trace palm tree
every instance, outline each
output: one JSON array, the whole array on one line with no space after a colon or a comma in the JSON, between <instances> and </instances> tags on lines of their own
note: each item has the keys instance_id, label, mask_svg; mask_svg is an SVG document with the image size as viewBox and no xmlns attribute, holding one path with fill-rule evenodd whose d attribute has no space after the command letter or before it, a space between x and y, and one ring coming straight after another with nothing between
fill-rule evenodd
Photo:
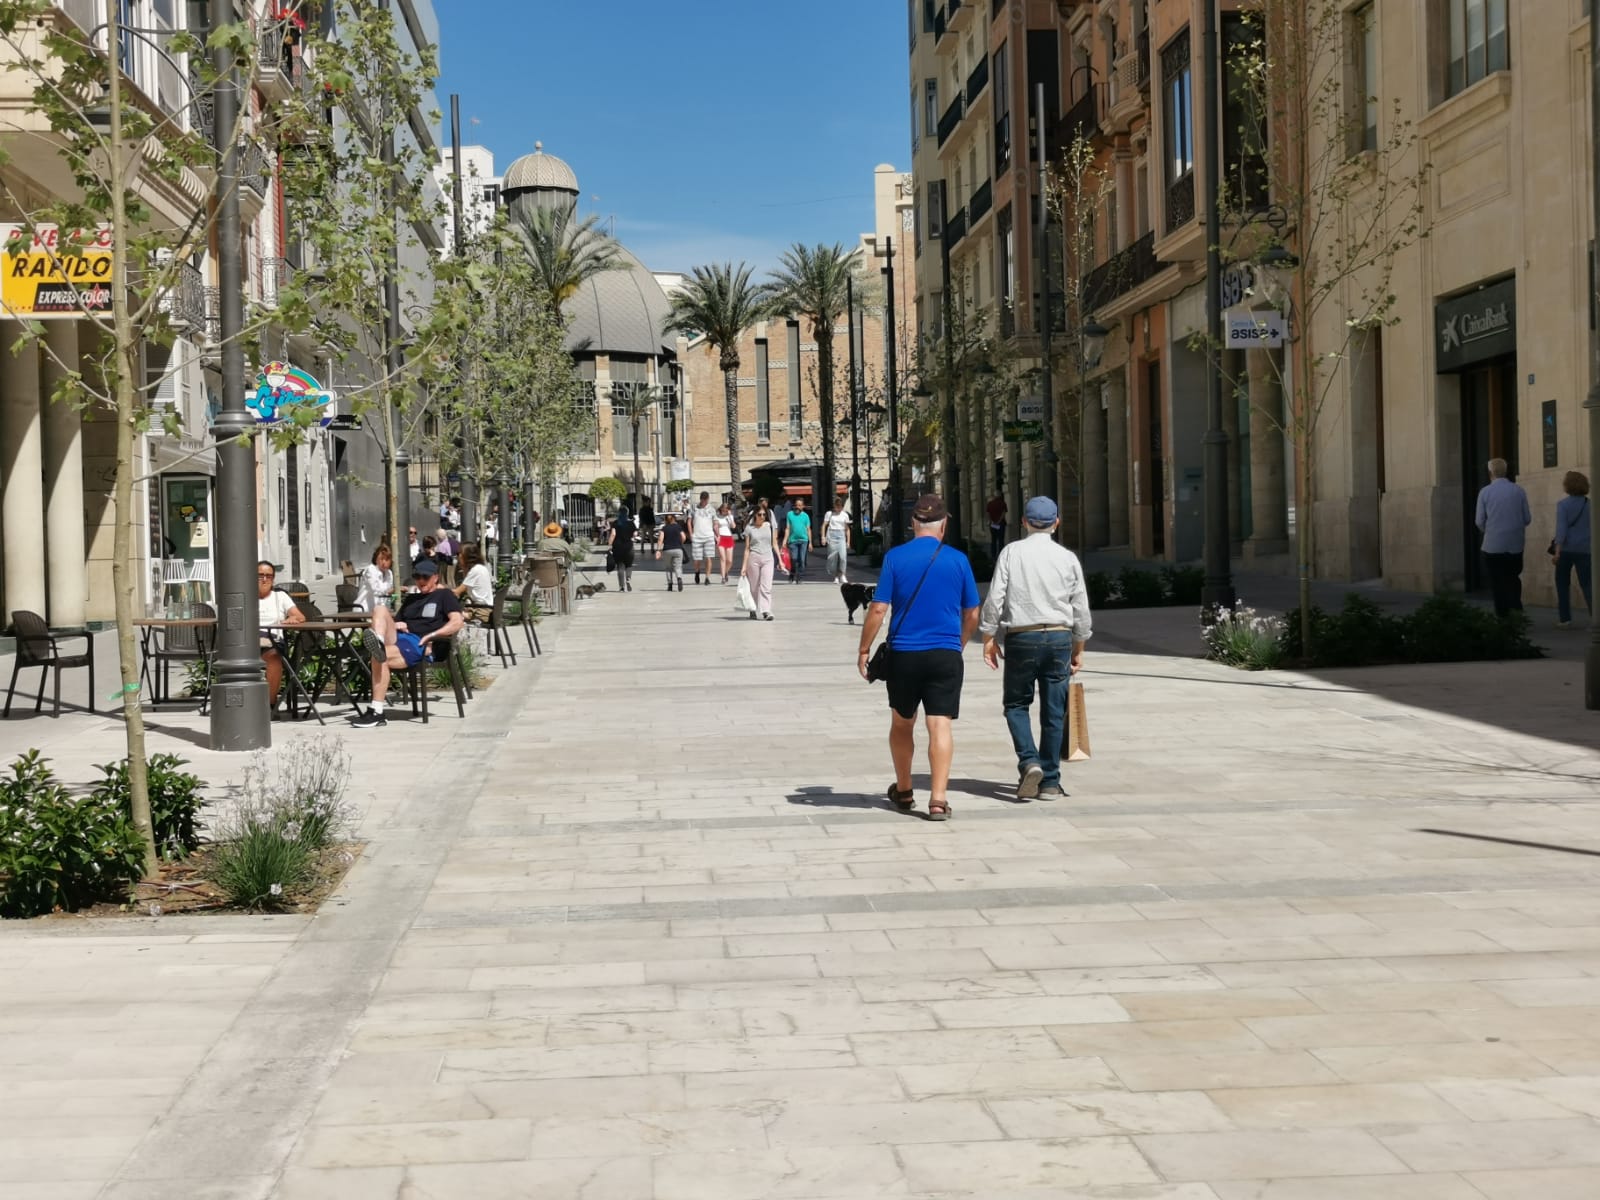
<instances>
[{"instance_id":1,"label":"palm tree","mask_svg":"<svg viewBox=\"0 0 1600 1200\"><path fill-rule=\"evenodd\" d=\"M731 487L734 497L740 496L742 481L740 462L737 377L740 364L739 346L744 331L766 316L769 310L769 289L751 282L752 269L746 264L726 263L694 268L690 278L671 298L670 327L689 336L702 335L719 352L719 366L724 376Z\"/></svg>"},{"instance_id":2,"label":"palm tree","mask_svg":"<svg viewBox=\"0 0 1600 1200\"><path fill-rule=\"evenodd\" d=\"M823 511L831 504L837 483L835 464L835 430L836 408L833 387L833 354L836 323L846 312L848 283L859 267L861 250L847 251L842 244L807 246L797 243L782 255L779 268L772 272L771 283L774 310L810 319L818 350L819 402L822 430L825 483L829 493L816 501Z\"/></svg>"},{"instance_id":3,"label":"palm tree","mask_svg":"<svg viewBox=\"0 0 1600 1200\"><path fill-rule=\"evenodd\" d=\"M631 427L633 452L633 478L635 493L635 508L641 507L640 498L643 494L639 442L640 425L649 412L662 398L661 388L640 382L618 382L611 386L612 411L620 413L627 418Z\"/></svg>"},{"instance_id":4,"label":"palm tree","mask_svg":"<svg viewBox=\"0 0 1600 1200\"><path fill-rule=\"evenodd\" d=\"M584 282L602 272L626 268L627 262L619 244L599 228L596 215L578 219L575 200L549 208L514 209L512 229L532 265L538 286L551 313L560 318L562 305L576 293Z\"/></svg>"}]
</instances>

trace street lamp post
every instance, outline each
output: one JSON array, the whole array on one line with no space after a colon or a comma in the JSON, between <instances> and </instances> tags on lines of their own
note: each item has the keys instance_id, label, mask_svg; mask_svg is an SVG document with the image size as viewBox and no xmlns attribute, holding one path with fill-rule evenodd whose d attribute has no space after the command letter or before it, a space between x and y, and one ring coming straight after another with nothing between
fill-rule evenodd
<instances>
[{"instance_id":1,"label":"street lamp post","mask_svg":"<svg viewBox=\"0 0 1600 1200\"><path fill-rule=\"evenodd\" d=\"M1236 599L1231 573L1228 498L1228 436L1223 426L1223 391L1220 359L1222 338L1220 216L1220 54L1216 0L1205 0L1202 47L1203 57L1202 102L1198 118L1204 129L1204 162L1206 229L1206 387L1208 427L1203 439L1204 501L1204 557L1205 581L1202 592L1202 607L1233 609Z\"/></svg>"},{"instance_id":2,"label":"street lamp post","mask_svg":"<svg viewBox=\"0 0 1600 1200\"><path fill-rule=\"evenodd\" d=\"M886 283L886 315L889 464L889 484L892 508L891 525L897 546L904 539L900 470L900 453L898 419L898 396L894 264L892 237L885 237L886 266L882 270Z\"/></svg>"},{"instance_id":3,"label":"street lamp post","mask_svg":"<svg viewBox=\"0 0 1600 1200\"><path fill-rule=\"evenodd\" d=\"M217 456L216 592L221 610L217 628L214 690L211 702L210 745L214 751L247 751L271 744L268 695L259 648L259 604L255 574L257 535L255 424L245 406L244 383L242 233L239 208L239 146L232 136L238 113L239 99L235 55L225 40L219 40L212 57L218 77L214 89L214 142L225 137L228 144L219 147L218 270L222 375L222 407L212 424ZM217 0L212 0L209 13L212 28L218 26Z\"/></svg>"},{"instance_id":4,"label":"street lamp post","mask_svg":"<svg viewBox=\"0 0 1600 1200\"><path fill-rule=\"evenodd\" d=\"M1591 198L1595 206L1595 229L1600 232L1600 13L1591 5L1590 27L1591 113L1591 136L1594 141L1593 168L1596 176L1590 180ZM1600 603L1590 602L1590 642L1585 655L1585 705L1588 710L1600 710ZM1588 438L1588 459L1591 476L1600 473L1600 351L1596 351L1591 368L1591 386L1584 406L1587 416ZM1591 529L1591 545L1600 545L1600 513L1592 501L1589 506ZM1600 556L1591 555L1591 596L1600 596ZM1600 276L1596 277L1596 287L1600 290Z\"/></svg>"}]
</instances>

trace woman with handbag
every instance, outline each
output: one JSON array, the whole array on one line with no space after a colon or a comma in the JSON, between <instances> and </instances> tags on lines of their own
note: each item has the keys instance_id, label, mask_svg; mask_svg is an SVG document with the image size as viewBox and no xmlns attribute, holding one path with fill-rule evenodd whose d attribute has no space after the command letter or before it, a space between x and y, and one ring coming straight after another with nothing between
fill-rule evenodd
<instances>
[{"instance_id":1,"label":"woman with handbag","mask_svg":"<svg viewBox=\"0 0 1600 1200\"><path fill-rule=\"evenodd\" d=\"M773 620L771 609L775 553L774 527L770 522L766 507L757 509L744 534L746 546L741 576L748 581L756 607L749 614L751 619Z\"/></svg>"},{"instance_id":2,"label":"woman with handbag","mask_svg":"<svg viewBox=\"0 0 1600 1200\"><path fill-rule=\"evenodd\" d=\"M1558 613L1557 628L1568 628L1571 624L1571 574L1576 571L1587 610L1593 613L1592 578L1592 548L1589 503L1590 484L1586 476L1576 471L1569 471L1562 482L1567 495L1558 503L1555 516L1555 536L1548 547L1554 566Z\"/></svg>"},{"instance_id":3,"label":"woman with handbag","mask_svg":"<svg viewBox=\"0 0 1600 1200\"><path fill-rule=\"evenodd\" d=\"M634 563L634 540L637 529L626 507L621 507L612 525L608 542L615 565L619 591L632 591L631 578Z\"/></svg>"}]
</instances>

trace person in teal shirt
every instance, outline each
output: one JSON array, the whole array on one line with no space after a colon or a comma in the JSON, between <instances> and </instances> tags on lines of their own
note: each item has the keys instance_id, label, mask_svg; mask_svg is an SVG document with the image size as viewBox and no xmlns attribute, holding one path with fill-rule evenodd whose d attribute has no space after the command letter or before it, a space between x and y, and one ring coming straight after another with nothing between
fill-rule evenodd
<instances>
[{"instance_id":1,"label":"person in teal shirt","mask_svg":"<svg viewBox=\"0 0 1600 1200\"><path fill-rule=\"evenodd\" d=\"M801 583L811 538L811 519L803 499L796 498L787 519L787 535L786 539L791 561L791 583Z\"/></svg>"}]
</instances>

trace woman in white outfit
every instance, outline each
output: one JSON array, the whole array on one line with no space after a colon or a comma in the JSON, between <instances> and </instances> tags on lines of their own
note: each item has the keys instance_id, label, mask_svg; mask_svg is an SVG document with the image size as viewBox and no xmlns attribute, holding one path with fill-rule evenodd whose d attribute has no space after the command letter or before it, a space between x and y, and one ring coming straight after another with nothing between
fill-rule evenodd
<instances>
[{"instance_id":1,"label":"woman in white outfit","mask_svg":"<svg viewBox=\"0 0 1600 1200\"><path fill-rule=\"evenodd\" d=\"M755 620L758 611L763 620L772 621L772 588L775 562L774 527L770 524L766 509L758 509L746 529L744 536L746 547L741 575L748 580L757 610L749 614Z\"/></svg>"},{"instance_id":2,"label":"woman in white outfit","mask_svg":"<svg viewBox=\"0 0 1600 1200\"><path fill-rule=\"evenodd\" d=\"M393 562L392 551L388 545L380 544L373 553L371 562L363 569L359 578L355 607L370 614L377 606L390 607L394 593Z\"/></svg>"}]
</instances>

